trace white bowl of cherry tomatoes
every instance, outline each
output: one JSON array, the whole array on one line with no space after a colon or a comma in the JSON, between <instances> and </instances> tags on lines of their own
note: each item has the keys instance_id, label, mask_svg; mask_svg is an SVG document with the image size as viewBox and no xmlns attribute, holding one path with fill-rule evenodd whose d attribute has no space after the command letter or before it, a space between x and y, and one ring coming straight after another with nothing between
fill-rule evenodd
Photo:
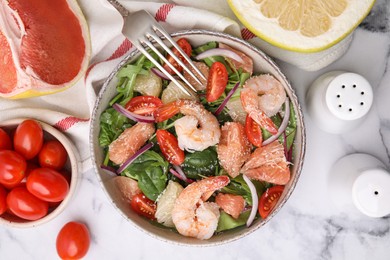
<instances>
[{"instance_id":1,"label":"white bowl of cherry tomatoes","mask_svg":"<svg viewBox=\"0 0 390 260\"><path fill-rule=\"evenodd\" d=\"M73 145L63 133L48 124L34 119L21 118L0 122L0 224L16 227L33 227L47 222L54 218L64 210L76 188L78 169L78 158L77 153Z\"/></svg>"}]
</instances>

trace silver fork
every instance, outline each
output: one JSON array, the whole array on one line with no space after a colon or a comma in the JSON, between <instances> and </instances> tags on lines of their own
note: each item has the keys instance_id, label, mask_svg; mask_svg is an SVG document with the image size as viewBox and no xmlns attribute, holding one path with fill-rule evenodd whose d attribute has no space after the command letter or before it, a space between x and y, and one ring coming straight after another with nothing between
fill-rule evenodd
<instances>
[{"instance_id":1,"label":"silver fork","mask_svg":"<svg viewBox=\"0 0 390 260\"><path fill-rule=\"evenodd\" d=\"M154 44L155 42L162 47L169 55L173 57L178 64L198 83L202 84L201 80L206 80L205 76L199 70L188 56L170 36L156 21L147 11L143 10L129 14L128 10L115 0L108 0L121 14L124 19L124 25L122 29L122 32L142 54L143 54L166 76L171 80L184 92L189 95L193 95L196 90L194 86L170 63ZM179 83L177 79L170 74L158 61L153 58L147 50L147 47L157 54L179 77L191 90ZM197 73L193 73L187 65L176 55L172 51L164 42L161 38L164 38L173 45L172 46L178 50L180 54L193 69Z\"/></svg>"}]
</instances>

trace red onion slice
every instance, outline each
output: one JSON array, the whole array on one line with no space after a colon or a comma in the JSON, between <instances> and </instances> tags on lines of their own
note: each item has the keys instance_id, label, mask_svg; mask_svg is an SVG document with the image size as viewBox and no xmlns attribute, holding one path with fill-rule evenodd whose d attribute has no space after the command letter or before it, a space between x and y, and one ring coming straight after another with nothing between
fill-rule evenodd
<instances>
[{"instance_id":1,"label":"red onion slice","mask_svg":"<svg viewBox=\"0 0 390 260\"><path fill-rule=\"evenodd\" d=\"M148 150L153 147L154 143L150 142L152 143L149 143L144 146L139 150L136 153L123 163L117 171L118 175L119 174L125 170L131 163L141 155Z\"/></svg>"},{"instance_id":2,"label":"red onion slice","mask_svg":"<svg viewBox=\"0 0 390 260\"><path fill-rule=\"evenodd\" d=\"M245 175L243 175L243 178L250 190L252 199L252 207L250 215L247 220L246 225L248 227L252 224L256 215L258 208L258 197L256 189L254 185L249 178Z\"/></svg>"},{"instance_id":3,"label":"red onion slice","mask_svg":"<svg viewBox=\"0 0 390 260\"><path fill-rule=\"evenodd\" d=\"M223 48L212 48L214 49L210 49L199 54L194 58L198 60L199 60L207 58L213 56L222 56L230 58L236 60L237 62L244 63L243 59L235 52L231 50Z\"/></svg>"},{"instance_id":4,"label":"red onion slice","mask_svg":"<svg viewBox=\"0 0 390 260\"><path fill-rule=\"evenodd\" d=\"M161 78L165 80L170 80L163 72L156 68L151 68L150 70L156 75Z\"/></svg>"},{"instance_id":5,"label":"red onion slice","mask_svg":"<svg viewBox=\"0 0 390 260\"><path fill-rule=\"evenodd\" d=\"M101 165L100 168L104 170L108 173L113 176L117 176L119 174L117 174L115 169L112 167L104 165Z\"/></svg>"},{"instance_id":6,"label":"red onion slice","mask_svg":"<svg viewBox=\"0 0 390 260\"><path fill-rule=\"evenodd\" d=\"M290 116L290 103L288 98L287 97L285 104L285 114L282 122L279 128L277 133L264 141L263 140L262 146L264 146L274 141L279 138L279 137L285 130L288 124Z\"/></svg>"},{"instance_id":7,"label":"red onion slice","mask_svg":"<svg viewBox=\"0 0 390 260\"><path fill-rule=\"evenodd\" d=\"M113 106L114 109L123 115L132 120L138 122L150 123L154 123L155 122L155 118L152 116L145 116L136 114L126 109L117 103L116 102Z\"/></svg>"},{"instance_id":8,"label":"red onion slice","mask_svg":"<svg viewBox=\"0 0 390 260\"><path fill-rule=\"evenodd\" d=\"M236 84L230 91L224 100L217 109L214 113L215 116L218 116L223 110L227 103L230 99L239 86L240 84L238 81Z\"/></svg>"},{"instance_id":9,"label":"red onion slice","mask_svg":"<svg viewBox=\"0 0 390 260\"><path fill-rule=\"evenodd\" d=\"M181 167L176 165L173 165L173 168L170 168L170 172L175 176L180 179L188 183L192 183L194 181L192 180L187 178L187 177L184 173Z\"/></svg>"}]
</instances>

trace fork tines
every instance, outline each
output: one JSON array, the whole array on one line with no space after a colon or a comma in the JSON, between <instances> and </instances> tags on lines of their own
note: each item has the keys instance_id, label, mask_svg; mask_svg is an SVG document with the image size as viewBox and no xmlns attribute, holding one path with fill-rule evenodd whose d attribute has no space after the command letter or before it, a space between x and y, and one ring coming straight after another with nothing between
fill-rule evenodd
<instances>
[{"instance_id":1,"label":"fork tines","mask_svg":"<svg viewBox=\"0 0 390 260\"><path fill-rule=\"evenodd\" d=\"M123 32L141 53L145 55L160 71L177 85L184 92L189 95L193 95L190 90L191 90L196 93L196 89L165 57L155 45L154 43L156 43L164 49L169 55L173 57L178 64L198 83L202 84L201 80L206 80L205 76L199 70L188 56L171 37L154 19L148 12L143 10L132 14L128 18L123 29ZM150 54L145 47L148 47L157 54L159 58L171 68L176 74L190 89L188 89L177 81L177 79L172 75L156 60ZM177 49L182 57L186 60L186 64L176 55L172 51L164 42L161 38L164 38L171 43L173 47ZM129 29L125 27L133 27L135 26L134 22L140 23L140 19L142 22L142 30L134 34L135 30L134 28ZM188 66L188 65L192 67L192 71ZM193 73L194 70L197 73Z\"/></svg>"}]
</instances>

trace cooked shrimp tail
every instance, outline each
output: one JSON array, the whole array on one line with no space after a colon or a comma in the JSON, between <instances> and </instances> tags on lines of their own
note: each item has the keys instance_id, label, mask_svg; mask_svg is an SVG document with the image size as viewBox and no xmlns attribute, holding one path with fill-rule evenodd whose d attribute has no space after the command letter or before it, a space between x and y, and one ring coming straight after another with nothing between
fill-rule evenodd
<instances>
[{"instance_id":1,"label":"cooked shrimp tail","mask_svg":"<svg viewBox=\"0 0 390 260\"><path fill-rule=\"evenodd\" d=\"M209 239L214 233L217 227L220 214L219 211L219 206L213 202L204 202L202 196L204 195L222 188L230 182L229 176L216 176L214 177L209 177L189 185L182 191L176 200L172 212L172 220L178 232L184 236L193 237L200 239Z\"/></svg>"}]
</instances>

